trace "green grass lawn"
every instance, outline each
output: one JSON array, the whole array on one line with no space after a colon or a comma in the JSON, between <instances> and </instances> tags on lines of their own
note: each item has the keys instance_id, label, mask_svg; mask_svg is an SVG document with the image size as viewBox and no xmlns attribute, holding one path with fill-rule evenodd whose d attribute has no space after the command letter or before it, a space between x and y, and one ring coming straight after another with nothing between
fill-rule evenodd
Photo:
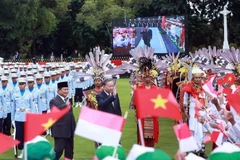
<instances>
[{"instance_id":1,"label":"green grass lawn","mask_svg":"<svg viewBox=\"0 0 240 160\"><path fill-rule=\"evenodd\" d=\"M118 81L117 79L118 93L120 98L121 108L124 116L125 111L129 111L128 117L124 128L122 136L121 143L127 153L129 152L133 144L137 142L137 136L135 114L133 110L129 110L130 94L130 90L129 79L119 79ZM174 121L170 119L160 118L160 135L158 144L155 144L155 148L165 150L163 151L167 152L172 158L176 152L178 148L178 143L174 134L173 129ZM94 143L90 140L77 136L75 136L74 147L74 158L75 160L81 158L92 158L94 155L95 150ZM4 159L5 160L10 159L14 159L14 154L13 149L10 149L10 150L1 155L0 154L0 159ZM80 110L80 108L74 108L74 114L76 119L78 118ZM53 138L49 136L47 138L53 145ZM210 145L207 146L207 153L211 152L210 151ZM0 144L1 146L1 141Z\"/></svg>"}]
</instances>

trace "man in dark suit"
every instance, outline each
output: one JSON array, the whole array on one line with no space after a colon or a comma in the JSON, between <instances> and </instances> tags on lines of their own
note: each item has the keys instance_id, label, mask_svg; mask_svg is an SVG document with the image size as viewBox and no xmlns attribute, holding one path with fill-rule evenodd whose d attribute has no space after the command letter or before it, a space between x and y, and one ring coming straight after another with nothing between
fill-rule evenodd
<instances>
[{"instance_id":1,"label":"man in dark suit","mask_svg":"<svg viewBox=\"0 0 240 160\"><path fill-rule=\"evenodd\" d=\"M54 136L54 149L56 153L56 155L55 160L61 159L60 158L64 150L65 150L64 156L69 159L73 159L74 135L75 127L76 125L73 113L71 108L69 112L65 115L53 125L51 129L52 135L53 138ZM71 107L70 100L67 96L68 94L68 82L59 82L57 85L58 89L57 93L58 93L56 97L53 98L50 102L50 109L54 106L61 110L65 108L70 106Z\"/></svg>"},{"instance_id":2,"label":"man in dark suit","mask_svg":"<svg viewBox=\"0 0 240 160\"><path fill-rule=\"evenodd\" d=\"M147 27L149 26L145 25L143 30L140 32L142 35L143 40L145 45L149 47L151 46L150 43L150 42L152 38L152 30Z\"/></svg>"},{"instance_id":3,"label":"man in dark suit","mask_svg":"<svg viewBox=\"0 0 240 160\"><path fill-rule=\"evenodd\" d=\"M119 98L117 93L116 92L116 87L115 80L113 79L105 79L103 82L103 91L97 94L96 97L98 104L98 110L110 113L121 116L122 115L121 111Z\"/></svg>"}]
</instances>

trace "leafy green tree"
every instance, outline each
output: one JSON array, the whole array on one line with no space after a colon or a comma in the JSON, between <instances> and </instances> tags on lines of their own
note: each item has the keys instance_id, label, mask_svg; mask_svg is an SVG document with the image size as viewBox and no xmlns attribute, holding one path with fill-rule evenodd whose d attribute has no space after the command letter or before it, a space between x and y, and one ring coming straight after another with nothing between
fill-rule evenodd
<instances>
[{"instance_id":1,"label":"leafy green tree","mask_svg":"<svg viewBox=\"0 0 240 160\"><path fill-rule=\"evenodd\" d=\"M107 47L105 46L111 47L112 41L112 20L115 19L119 19L124 18L125 14L129 17L133 17L133 13L132 11L129 7L125 7L124 2L125 1L103 0L85 0L85 2L77 16L77 22L84 28L78 28L78 30L75 30L74 34L78 34L79 36L83 38L84 41L90 45L87 45L88 49L93 47L97 45L99 45L103 47Z\"/></svg>"},{"instance_id":2,"label":"leafy green tree","mask_svg":"<svg viewBox=\"0 0 240 160\"><path fill-rule=\"evenodd\" d=\"M2 0L0 3L1 6L0 11L0 33L7 33L0 36L0 41L2 42L6 41L6 43L13 41L16 43L14 50L19 50L22 55L31 54L35 55L36 48L37 44L41 38L49 35L56 29L57 23L60 20L56 19L64 16L69 0L52 0L48 1L44 0L36 0L14 1ZM8 45L3 43L7 47L13 47Z\"/></svg>"}]
</instances>

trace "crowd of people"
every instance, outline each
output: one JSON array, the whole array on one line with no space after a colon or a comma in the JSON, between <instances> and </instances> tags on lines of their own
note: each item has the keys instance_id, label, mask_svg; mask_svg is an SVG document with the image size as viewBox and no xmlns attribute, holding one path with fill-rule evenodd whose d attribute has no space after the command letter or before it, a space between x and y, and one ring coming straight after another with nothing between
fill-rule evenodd
<instances>
[{"instance_id":1,"label":"crowd of people","mask_svg":"<svg viewBox=\"0 0 240 160\"><path fill-rule=\"evenodd\" d=\"M174 94L180 105L179 112L182 112L183 120L175 123L187 123L190 131L196 142L198 149L194 150L189 154L181 153L180 151L176 153L175 160L181 160L188 159L190 155L196 158L208 158L205 152L205 143L207 132L212 133L216 132L224 135L219 143L216 140L212 148L229 146L234 149L234 147L239 146L240 124L238 110L233 103L227 101L230 96L239 94L239 80L238 57L232 58L234 54L240 54L234 49L228 52L214 49L203 49L187 57L181 58L172 54L160 59L154 55L154 49L146 46L145 48L140 47L130 51L132 58L128 61L117 67L112 64L110 59L112 55L104 55L104 51L96 50L94 54L90 52L86 57L87 63L62 62L60 63L49 63L42 65L29 64L28 66L20 63L2 63L1 76L0 100L1 105L0 116L0 131L7 135L11 136L11 125L14 124L15 131L14 136L21 143L17 146L19 150L24 150L24 123L26 119L26 113L32 113L45 114L51 111L53 105L62 110L68 106L77 106L78 102L91 108L120 116L122 115L119 97L117 93L116 78L127 71L131 71L130 83L132 90L132 99L130 103L130 109L134 109L137 113L137 104L134 95L134 90L141 89L149 90L159 88L170 88ZM51 154L52 159L60 159L63 153L66 159L73 159L74 155L74 131L76 126L72 109L70 109L67 114L54 124L51 129L41 136L51 134L54 139L54 156ZM155 154L159 156L165 157L166 160L171 158L164 152L153 148L156 142L158 144L159 130L159 126L158 117L151 116L141 119L142 126L138 126L136 130L138 137L136 144L145 145L145 149L139 149L130 152L128 158L130 160L135 159L139 156L151 158ZM105 144L95 143L96 151L96 158L103 159L98 151L103 149ZM224 58L231 68L221 67L218 60ZM143 141L141 141L141 127L143 130ZM152 154L142 155L144 150ZM95 84L91 90L85 89ZM79 92L79 88L84 88L84 92ZM119 155L123 154L120 148ZM226 74L226 69L231 72ZM23 158L21 153L18 158ZM205 60L207 57L209 65ZM109 157L109 153L104 155ZM124 155L122 159L127 159ZM240 152L239 149L234 151ZM140 155L139 150L142 150Z\"/></svg>"},{"instance_id":2,"label":"crowd of people","mask_svg":"<svg viewBox=\"0 0 240 160\"><path fill-rule=\"evenodd\" d=\"M185 28L184 21L183 19L179 20L173 19L166 19L163 23L162 28L170 37L181 49L185 50Z\"/></svg>"},{"instance_id":3,"label":"crowd of people","mask_svg":"<svg viewBox=\"0 0 240 160\"><path fill-rule=\"evenodd\" d=\"M136 30L134 26L134 25L129 28L125 28L115 27L113 30L113 47L114 49L118 47L123 48L127 48L132 49L130 48L135 48L135 39L137 35Z\"/></svg>"},{"instance_id":4,"label":"crowd of people","mask_svg":"<svg viewBox=\"0 0 240 160\"><path fill-rule=\"evenodd\" d=\"M80 89L89 87L93 84L93 80L89 79L83 83L80 79L72 79L72 73L82 71L82 64L78 64L70 63L72 64L60 63L48 63L45 65L38 65L32 64L26 65L19 63L14 64L12 63L3 63L0 74L1 74L1 82L0 95L1 99L0 122L0 132L10 136L11 134L11 126L14 125L14 138L20 140L20 143L17 148L21 151L24 147L24 123L26 119L26 113L33 113L44 114L50 111L51 105L59 106L59 103L55 104L53 100L56 96L60 95L63 97L67 97L71 98L74 97L76 91ZM59 134L68 133L63 130L63 132L55 131L53 127L52 132L52 136L57 136L57 138ZM67 91L63 92L64 87L68 87ZM83 98L81 96L78 101L74 102L75 104ZM50 133L49 132L44 133L45 136ZM22 157L22 153L19 156L20 159Z\"/></svg>"}]
</instances>

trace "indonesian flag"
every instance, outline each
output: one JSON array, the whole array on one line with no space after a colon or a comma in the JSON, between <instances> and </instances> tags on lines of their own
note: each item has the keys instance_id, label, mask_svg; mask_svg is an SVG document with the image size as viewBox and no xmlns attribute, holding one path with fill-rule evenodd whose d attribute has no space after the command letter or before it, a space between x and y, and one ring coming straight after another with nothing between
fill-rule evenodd
<instances>
[{"instance_id":1,"label":"indonesian flag","mask_svg":"<svg viewBox=\"0 0 240 160\"><path fill-rule=\"evenodd\" d=\"M217 146L221 146L223 139L223 133L222 133L218 131L213 131L211 135L211 141L212 139L213 143L214 141Z\"/></svg>"},{"instance_id":2,"label":"indonesian flag","mask_svg":"<svg viewBox=\"0 0 240 160\"><path fill-rule=\"evenodd\" d=\"M162 88L155 88L151 89L139 89L135 90L134 95L134 103L136 104L137 110L137 117L140 119L150 116L163 117L172 118L170 119L178 120L182 120L182 118L179 104L177 102L171 90Z\"/></svg>"},{"instance_id":3,"label":"indonesian flag","mask_svg":"<svg viewBox=\"0 0 240 160\"><path fill-rule=\"evenodd\" d=\"M53 106L51 112L46 114L34 114L30 113L26 114L26 120L24 128L25 133L24 142L29 141L36 137L38 135L40 135L48 129L57 121L69 111L70 107L68 106L61 110L60 111L57 107Z\"/></svg>"},{"instance_id":4,"label":"indonesian flag","mask_svg":"<svg viewBox=\"0 0 240 160\"><path fill-rule=\"evenodd\" d=\"M122 133L123 127L126 119L120 116L100 111L88 108L88 107L83 106L81 110L77 126L75 132L75 134L83 137L89 139L93 140L97 142L106 144L114 146L118 146Z\"/></svg>"},{"instance_id":5,"label":"indonesian flag","mask_svg":"<svg viewBox=\"0 0 240 160\"><path fill-rule=\"evenodd\" d=\"M182 152L187 152L195 150L199 149L198 148L196 141L193 136L192 136L190 131L186 123L182 123L182 124L175 125L173 128L176 136L179 142L179 147L181 152L184 153Z\"/></svg>"},{"instance_id":6,"label":"indonesian flag","mask_svg":"<svg viewBox=\"0 0 240 160\"><path fill-rule=\"evenodd\" d=\"M211 142L211 134L206 134L204 140L204 142L202 143L206 144L210 142Z\"/></svg>"},{"instance_id":7,"label":"indonesian flag","mask_svg":"<svg viewBox=\"0 0 240 160\"><path fill-rule=\"evenodd\" d=\"M216 75L213 75L209 77L209 79L202 87L204 90L205 91L207 92L214 97L217 97L218 92L214 90L213 83L214 79Z\"/></svg>"},{"instance_id":8,"label":"indonesian flag","mask_svg":"<svg viewBox=\"0 0 240 160\"><path fill-rule=\"evenodd\" d=\"M220 124L219 122L218 127L221 132L226 139L227 137L227 135L225 133L225 128L222 121L220 121Z\"/></svg>"},{"instance_id":9,"label":"indonesian flag","mask_svg":"<svg viewBox=\"0 0 240 160\"><path fill-rule=\"evenodd\" d=\"M15 140L8 136L4 134L0 133L0 144L1 142L0 149L0 154L1 154L13 147L19 144L20 142L17 140Z\"/></svg>"}]
</instances>

